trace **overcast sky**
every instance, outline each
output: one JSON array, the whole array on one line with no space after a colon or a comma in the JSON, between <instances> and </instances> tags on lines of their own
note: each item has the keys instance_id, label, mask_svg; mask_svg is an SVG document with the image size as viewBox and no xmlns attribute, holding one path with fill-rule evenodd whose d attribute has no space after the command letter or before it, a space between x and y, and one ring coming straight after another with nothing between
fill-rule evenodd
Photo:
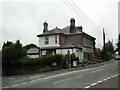
<instances>
[{"instance_id":1,"label":"overcast sky","mask_svg":"<svg viewBox=\"0 0 120 90\"><path fill-rule=\"evenodd\" d=\"M63 28L69 25L70 24L70 20L71 18L75 18L76 22L76 26L83 26L83 31L90 35L95 37L96 39L96 46L97 48L101 48L103 44L102 37L102 31L103 27L105 29L106 37L106 42L113 39L114 46L116 44L118 35L118 1L120 0L72 0L68 2L74 2L79 8L89 19L92 23L91 25L91 23L87 21L85 22L84 20L85 18L81 16L82 17L79 16L74 12L65 4L63 0L16 0L8 0L1 1L0 6L1 7L3 7L0 10L0 27L2 31L1 34L3 35L0 35L2 39L0 42L0 48L3 44L3 42L10 41L15 42L16 40L20 40L23 45L33 43L37 45L38 45L38 38L35 36L42 33L43 29L43 23L46 21L48 24L49 31L57 26L59 28Z\"/></svg>"}]
</instances>

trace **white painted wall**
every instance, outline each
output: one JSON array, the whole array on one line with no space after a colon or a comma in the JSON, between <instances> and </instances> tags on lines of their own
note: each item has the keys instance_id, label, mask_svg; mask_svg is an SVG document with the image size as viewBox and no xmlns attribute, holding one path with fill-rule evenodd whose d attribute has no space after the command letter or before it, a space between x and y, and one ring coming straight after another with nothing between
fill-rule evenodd
<instances>
[{"instance_id":1,"label":"white painted wall","mask_svg":"<svg viewBox=\"0 0 120 90\"><path fill-rule=\"evenodd\" d=\"M80 50L77 51L76 47L75 49L57 49L56 52L56 54L61 54L66 55L68 51L69 50L70 52L70 54L75 53L75 55L77 58L78 56L80 60L83 60L83 52L80 52Z\"/></svg>"},{"instance_id":2,"label":"white painted wall","mask_svg":"<svg viewBox=\"0 0 120 90\"><path fill-rule=\"evenodd\" d=\"M51 36L47 36L48 37L49 37L49 44L45 44L45 38L46 36L41 37L39 37L39 46L42 47L57 46L61 46L59 44L59 35L57 35L57 45L55 42L55 35L51 35Z\"/></svg>"},{"instance_id":3,"label":"white painted wall","mask_svg":"<svg viewBox=\"0 0 120 90\"><path fill-rule=\"evenodd\" d=\"M30 58L39 58L39 55L26 55Z\"/></svg>"},{"instance_id":4,"label":"white painted wall","mask_svg":"<svg viewBox=\"0 0 120 90\"><path fill-rule=\"evenodd\" d=\"M68 50L70 51L70 54L75 53L75 50L73 49L74 50L70 49L58 49L56 50L56 54L61 54L66 55L68 52Z\"/></svg>"}]
</instances>

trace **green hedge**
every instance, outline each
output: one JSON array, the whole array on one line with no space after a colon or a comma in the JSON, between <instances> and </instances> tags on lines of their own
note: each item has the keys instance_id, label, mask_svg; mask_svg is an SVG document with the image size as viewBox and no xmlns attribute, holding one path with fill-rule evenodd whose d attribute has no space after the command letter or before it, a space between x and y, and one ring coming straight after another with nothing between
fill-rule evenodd
<instances>
[{"instance_id":1,"label":"green hedge","mask_svg":"<svg viewBox=\"0 0 120 90\"><path fill-rule=\"evenodd\" d=\"M22 58L18 60L16 60L18 61L14 63L14 67L31 67L35 66L42 67L50 66L51 67L54 61L57 65L57 67L62 66L63 62L63 55L51 55L49 56L45 56L38 58L33 59L26 57Z\"/></svg>"}]
</instances>

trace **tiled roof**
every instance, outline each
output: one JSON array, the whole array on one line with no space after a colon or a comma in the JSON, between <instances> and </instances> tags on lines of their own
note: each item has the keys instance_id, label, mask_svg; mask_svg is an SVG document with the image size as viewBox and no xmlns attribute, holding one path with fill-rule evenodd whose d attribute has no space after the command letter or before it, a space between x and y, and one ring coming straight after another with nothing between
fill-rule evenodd
<instances>
[{"instance_id":1,"label":"tiled roof","mask_svg":"<svg viewBox=\"0 0 120 90\"><path fill-rule=\"evenodd\" d=\"M43 36L57 34L61 33L62 34L67 34L65 35L70 34L70 26L68 26L62 29L58 28L57 27L51 30L48 30L47 32L37 35L39 38L39 36ZM79 26L75 28L76 32L77 33L72 33L74 34L81 33L82 32L81 27L82 26Z\"/></svg>"},{"instance_id":2,"label":"tiled roof","mask_svg":"<svg viewBox=\"0 0 120 90\"><path fill-rule=\"evenodd\" d=\"M31 49L27 50L27 54L30 54L39 53L39 49L37 48L29 48Z\"/></svg>"},{"instance_id":3,"label":"tiled roof","mask_svg":"<svg viewBox=\"0 0 120 90\"><path fill-rule=\"evenodd\" d=\"M56 27L57 28L51 29L53 30L48 30L47 32L37 35L38 37L41 36L49 35L54 34L63 33L61 29Z\"/></svg>"},{"instance_id":4,"label":"tiled roof","mask_svg":"<svg viewBox=\"0 0 120 90\"><path fill-rule=\"evenodd\" d=\"M62 32L65 34L70 34L70 26L68 26L64 28L63 27ZM80 27L82 26L77 26L79 27L75 27L76 33L81 33L82 31Z\"/></svg>"},{"instance_id":5,"label":"tiled roof","mask_svg":"<svg viewBox=\"0 0 120 90\"><path fill-rule=\"evenodd\" d=\"M70 42L72 43L65 43L60 46L60 48L75 48L82 49L82 46L81 45L77 45L77 44Z\"/></svg>"},{"instance_id":6,"label":"tiled roof","mask_svg":"<svg viewBox=\"0 0 120 90\"><path fill-rule=\"evenodd\" d=\"M72 43L65 43L60 46L56 46L46 47L39 48L43 50L52 49L69 49L76 48L80 49L84 48L80 45L77 45L77 44L70 42Z\"/></svg>"}]
</instances>

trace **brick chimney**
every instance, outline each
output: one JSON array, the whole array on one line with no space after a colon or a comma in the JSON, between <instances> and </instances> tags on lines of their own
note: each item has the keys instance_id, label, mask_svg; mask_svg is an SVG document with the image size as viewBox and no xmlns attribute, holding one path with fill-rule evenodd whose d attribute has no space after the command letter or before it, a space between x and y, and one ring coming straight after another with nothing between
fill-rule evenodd
<instances>
[{"instance_id":1,"label":"brick chimney","mask_svg":"<svg viewBox=\"0 0 120 90\"><path fill-rule=\"evenodd\" d=\"M44 28L43 29L43 33L47 32L48 30L48 23L44 22L43 24Z\"/></svg>"},{"instance_id":2,"label":"brick chimney","mask_svg":"<svg viewBox=\"0 0 120 90\"><path fill-rule=\"evenodd\" d=\"M70 22L70 26L75 26L75 19L73 18L71 18Z\"/></svg>"},{"instance_id":3,"label":"brick chimney","mask_svg":"<svg viewBox=\"0 0 120 90\"><path fill-rule=\"evenodd\" d=\"M75 24L75 19L73 18L71 18L70 23L70 33L76 33Z\"/></svg>"}]
</instances>

